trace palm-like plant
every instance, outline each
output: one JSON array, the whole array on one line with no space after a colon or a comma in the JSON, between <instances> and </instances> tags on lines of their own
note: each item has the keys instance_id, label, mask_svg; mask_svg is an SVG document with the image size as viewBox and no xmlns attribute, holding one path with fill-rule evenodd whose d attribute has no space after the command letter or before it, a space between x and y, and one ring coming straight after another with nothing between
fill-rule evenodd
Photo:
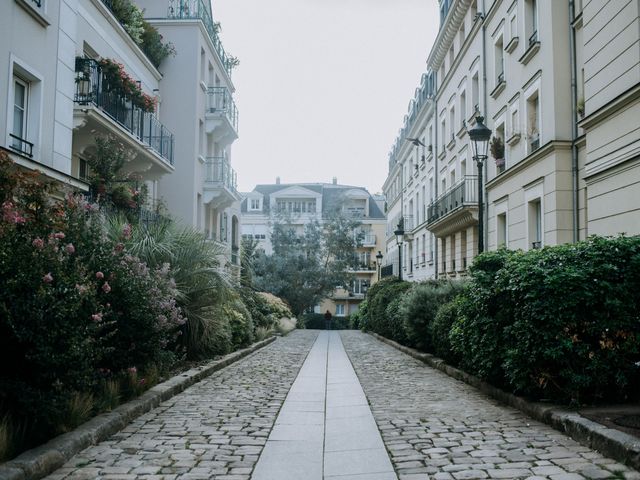
<instances>
[{"instance_id":1,"label":"palm-like plant","mask_svg":"<svg viewBox=\"0 0 640 480\"><path fill-rule=\"evenodd\" d=\"M229 276L222 268L221 261L225 252L218 244L206 241L201 233L189 227L180 227L168 220L133 226L129 238L122 240L122 233L127 223L123 216L110 216L107 222L108 235L115 241L124 241L128 250L142 260L151 268L161 268L165 264L169 264L178 292L178 302L187 318L184 341L190 358L199 358L228 352L232 346L230 327L228 317L225 313L225 307L239 299L231 284Z\"/></svg>"}]
</instances>

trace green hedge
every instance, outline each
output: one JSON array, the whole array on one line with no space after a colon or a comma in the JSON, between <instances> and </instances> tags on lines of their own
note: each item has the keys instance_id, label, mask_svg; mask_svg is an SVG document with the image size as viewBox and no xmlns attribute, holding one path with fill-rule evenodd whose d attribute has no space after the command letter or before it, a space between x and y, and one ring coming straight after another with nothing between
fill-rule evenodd
<instances>
[{"instance_id":1,"label":"green hedge","mask_svg":"<svg viewBox=\"0 0 640 480\"><path fill-rule=\"evenodd\" d=\"M496 385L518 394L568 403L581 403L637 399L640 394L640 237L622 237L612 238L592 237L587 241L526 252L501 250L479 255L470 269L470 280L463 285L437 281L411 285L393 278L383 280L371 288L356 318L358 326L405 344L429 351Z\"/></svg>"},{"instance_id":2,"label":"green hedge","mask_svg":"<svg viewBox=\"0 0 640 480\"><path fill-rule=\"evenodd\" d=\"M519 393L574 403L623 400L640 392L640 237L593 238L587 241L527 252L501 253L503 266L493 273L483 270L474 274L486 282L475 282L453 331L454 347L462 356L464 368L502 384ZM493 276L494 282L490 288L485 280Z\"/></svg>"},{"instance_id":3,"label":"green hedge","mask_svg":"<svg viewBox=\"0 0 640 480\"><path fill-rule=\"evenodd\" d=\"M301 316L304 323L304 328L309 329L325 329L325 323L324 314L308 313ZM349 316L338 317L336 316L332 316L331 323L331 330L342 330L351 329L351 322Z\"/></svg>"}]
</instances>

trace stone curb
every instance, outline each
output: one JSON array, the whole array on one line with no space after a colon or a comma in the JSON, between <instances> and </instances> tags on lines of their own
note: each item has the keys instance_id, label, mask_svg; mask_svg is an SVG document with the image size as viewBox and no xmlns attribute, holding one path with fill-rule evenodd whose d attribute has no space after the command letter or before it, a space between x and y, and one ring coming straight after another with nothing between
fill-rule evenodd
<instances>
[{"instance_id":1,"label":"stone curb","mask_svg":"<svg viewBox=\"0 0 640 480\"><path fill-rule=\"evenodd\" d=\"M598 451L610 457L627 464L636 470L640 470L640 439L626 433L606 427L596 422L586 419L577 413L556 405L531 402L523 398L497 388L482 380L459 369L446 364L443 360L431 354L421 352L403 345L372 332L367 332L376 339L391 346L404 353L456 379L472 386L502 403L517 409L538 421L545 423L566 434L583 445Z\"/></svg>"},{"instance_id":2,"label":"stone curb","mask_svg":"<svg viewBox=\"0 0 640 480\"><path fill-rule=\"evenodd\" d=\"M14 459L0 465L0 480L36 480L44 477L60 467L73 456L84 449L106 439L123 428L134 419L158 406L165 401L205 378L275 341L277 337L273 336L244 349L234 352L200 367L193 368L151 388L139 397L119 406L112 411L98 415L71 432L56 437L45 444L25 452Z\"/></svg>"}]
</instances>

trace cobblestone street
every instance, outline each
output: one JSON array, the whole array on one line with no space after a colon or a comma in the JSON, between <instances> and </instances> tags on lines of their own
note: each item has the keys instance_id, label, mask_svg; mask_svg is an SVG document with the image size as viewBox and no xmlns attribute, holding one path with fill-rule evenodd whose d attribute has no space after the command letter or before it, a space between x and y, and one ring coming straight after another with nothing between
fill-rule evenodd
<instances>
[{"instance_id":1,"label":"cobblestone street","mask_svg":"<svg viewBox=\"0 0 640 480\"><path fill-rule=\"evenodd\" d=\"M296 331L249 357L224 369L167 401L158 408L138 418L127 427L107 441L83 451L47 479L89 480L99 478L107 480L156 479L171 480L175 479L194 480L214 479L225 480L244 480L249 479L285 397L317 335L318 331Z\"/></svg>"},{"instance_id":2,"label":"cobblestone street","mask_svg":"<svg viewBox=\"0 0 640 480\"><path fill-rule=\"evenodd\" d=\"M531 480L640 479L640 473L580 445L564 435L490 399L467 386L362 333L353 331L329 334L316 331L296 331L179 394L102 443L81 452L46 479L87 480L99 478L107 480L248 480L254 477L269 480L295 479L374 480L406 480L527 479ZM371 429L365 425L372 412ZM355 368L355 377L344 351ZM387 451L395 472L383 450Z\"/></svg>"},{"instance_id":3,"label":"cobblestone street","mask_svg":"<svg viewBox=\"0 0 640 480\"><path fill-rule=\"evenodd\" d=\"M342 334L343 343L367 396L373 413L400 480L496 479L563 480L602 479L640 479L640 473L578 444L568 437L547 426L533 420L516 410L501 405L470 387L364 334L349 331Z\"/></svg>"}]
</instances>

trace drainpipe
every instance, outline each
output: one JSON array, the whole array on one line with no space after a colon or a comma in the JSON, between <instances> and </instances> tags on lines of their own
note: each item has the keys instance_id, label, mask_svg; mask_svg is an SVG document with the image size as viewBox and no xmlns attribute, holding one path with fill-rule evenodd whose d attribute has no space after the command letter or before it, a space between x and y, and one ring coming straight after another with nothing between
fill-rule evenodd
<instances>
[{"instance_id":1,"label":"drainpipe","mask_svg":"<svg viewBox=\"0 0 640 480\"><path fill-rule=\"evenodd\" d=\"M437 94L437 72L433 72L434 113L434 143L433 147L434 163L434 200L437 201L438 197L438 187L439 183L438 174L438 130L439 124ZM434 272L436 281L438 278L439 256L438 255L438 239L434 236L435 241L434 250L434 259L435 267Z\"/></svg>"},{"instance_id":2,"label":"drainpipe","mask_svg":"<svg viewBox=\"0 0 640 480\"><path fill-rule=\"evenodd\" d=\"M578 136L577 113L577 71L576 48L576 43L574 23L575 19L575 0L569 0L569 19L570 51L571 98L571 106L572 112L571 116L572 130L572 146L571 150L572 160L572 195L573 233L573 243L579 242L579 189L578 166L578 153L577 140Z\"/></svg>"},{"instance_id":3,"label":"drainpipe","mask_svg":"<svg viewBox=\"0 0 640 480\"><path fill-rule=\"evenodd\" d=\"M483 81L483 97L482 101L484 116L488 119L489 117L487 109L487 86L486 63L486 28L485 21L486 15L485 0L482 0L482 14L481 18L482 24L482 59ZM488 179L488 163L486 160L483 167L484 171L485 185L483 185L484 191L484 219L488 222L488 215L489 201L488 192L486 186L486 179ZM488 228L484 228L483 234L484 238L485 251L487 250L488 242Z\"/></svg>"}]
</instances>

